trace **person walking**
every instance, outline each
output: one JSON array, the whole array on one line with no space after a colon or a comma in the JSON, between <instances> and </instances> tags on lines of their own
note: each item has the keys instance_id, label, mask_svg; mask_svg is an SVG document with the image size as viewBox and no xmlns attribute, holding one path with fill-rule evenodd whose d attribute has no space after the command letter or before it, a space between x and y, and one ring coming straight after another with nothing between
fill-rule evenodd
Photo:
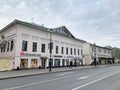
<instances>
[{"instance_id":1,"label":"person walking","mask_svg":"<svg viewBox=\"0 0 120 90\"><path fill-rule=\"evenodd\" d=\"M70 67L71 69L73 64L71 60L70 62Z\"/></svg>"}]
</instances>

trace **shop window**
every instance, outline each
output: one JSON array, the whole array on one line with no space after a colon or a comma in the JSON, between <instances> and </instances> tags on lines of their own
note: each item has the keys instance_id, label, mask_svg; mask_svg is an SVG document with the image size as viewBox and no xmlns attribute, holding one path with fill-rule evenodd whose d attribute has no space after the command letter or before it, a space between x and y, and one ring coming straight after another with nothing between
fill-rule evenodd
<instances>
[{"instance_id":1,"label":"shop window","mask_svg":"<svg viewBox=\"0 0 120 90\"><path fill-rule=\"evenodd\" d=\"M37 43L35 42L33 42L33 52L37 52Z\"/></svg>"},{"instance_id":2,"label":"shop window","mask_svg":"<svg viewBox=\"0 0 120 90\"><path fill-rule=\"evenodd\" d=\"M23 41L22 44L22 51L27 51L27 44L28 42L27 41Z\"/></svg>"},{"instance_id":3,"label":"shop window","mask_svg":"<svg viewBox=\"0 0 120 90\"><path fill-rule=\"evenodd\" d=\"M28 59L21 59L20 66L21 70L22 69L28 68Z\"/></svg>"},{"instance_id":4,"label":"shop window","mask_svg":"<svg viewBox=\"0 0 120 90\"><path fill-rule=\"evenodd\" d=\"M58 67L59 65L60 67L60 59L55 59L54 62L54 66Z\"/></svg>"},{"instance_id":5,"label":"shop window","mask_svg":"<svg viewBox=\"0 0 120 90\"><path fill-rule=\"evenodd\" d=\"M31 68L37 68L37 59L31 59Z\"/></svg>"}]
</instances>

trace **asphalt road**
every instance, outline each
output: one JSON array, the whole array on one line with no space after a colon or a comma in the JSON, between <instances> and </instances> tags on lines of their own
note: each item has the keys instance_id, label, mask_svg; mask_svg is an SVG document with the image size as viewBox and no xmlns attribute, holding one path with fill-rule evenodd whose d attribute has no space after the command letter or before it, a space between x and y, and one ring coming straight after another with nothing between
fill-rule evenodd
<instances>
[{"instance_id":1,"label":"asphalt road","mask_svg":"<svg viewBox=\"0 0 120 90\"><path fill-rule=\"evenodd\" d=\"M10 79L0 80L0 90L120 90L120 66L110 66L108 67L93 68L91 69L79 70L67 72L54 73L41 75L32 76L26 77L16 78Z\"/></svg>"}]
</instances>

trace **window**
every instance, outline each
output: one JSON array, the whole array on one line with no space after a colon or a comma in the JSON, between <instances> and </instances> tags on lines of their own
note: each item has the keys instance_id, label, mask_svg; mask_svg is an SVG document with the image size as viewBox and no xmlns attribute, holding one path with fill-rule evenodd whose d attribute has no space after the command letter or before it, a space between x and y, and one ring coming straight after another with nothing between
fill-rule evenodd
<instances>
[{"instance_id":1,"label":"window","mask_svg":"<svg viewBox=\"0 0 120 90\"><path fill-rule=\"evenodd\" d=\"M11 44L10 51L12 51L14 46L14 41L12 39Z\"/></svg>"},{"instance_id":2,"label":"window","mask_svg":"<svg viewBox=\"0 0 120 90\"><path fill-rule=\"evenodd\" d=\"M64 54L64 47L61 47L61 54Z\"/></svg>"},{"instance_id":3,"label":"window","mask_svg":"<svg viewBox=\"0 0 120 90\"><path fill-rule=\"evenodd\" d=\"M108 51L108 54L110 54L110 51Z\"/></svg>"},{"instance_id":4,"label":"window","mask_svg":"<svg viewBox=\"0 0 120 90\"><path fill-rule=\"evenodd\" d=\"M37 43L35 42L33 42L33 52L37 52Z\"/></svg>"},{"instance_id":5,"label":"window","mask_svg":"<svg viewBox=\"0 0 120 90\"><path fill-rule=\"evenodd\" d=\"M81 48L81 55L83 55L83 50Z\"/></svg>"},{"instance_id":6,"label":"window","mask_svg":"<svg viewBox=\"0 0 120 90\"><path fill-rule=\"evenodd\" d=\"M80 50L78 48L78 55L80 55Z\"/></svg>"},{"instance_id":7,"label":"window","mask_svg":"<svg viewBox=\"0 0 120 90\"><path fill-rule=\"evenodd\" d=\"M104 50L104 53L106 53L106 50Z\"/></svg>"},{"instance_id":8,"label":"window","mask_svg":"<svg viewBox=\"0 0 120 90\"><path fill-rule=\"evenodd\" d=\"M45 44L42 44L41 51L43 53L45 53Z\"/></svg>"},{"instance_id":9,"label":"window","mask_svg":"<svg viewBox=\"0 0 120 90\"><path fill-rule=\"evenodd\" d=\"M10 41L9 43L8 41L7 46L7 52L9 52Z\"/></svg>"},{"instance_id":10,"label":"window","mask_svg":"<svg viewBox=\"0 0 120 90\"><path fill-rule=\"evenodd\" d=\"M58 54L58 46L56 46L56 54Z\"/></svg>"},{"instance_id":11,"label":"window","mask_svg":"<svg viewBox=\"0 0 120 90\"><path fill-rule=\"evenodd\" d=\"M74 49L74 55L76 55L76 49Z\"/></svg>"},{"instance_id":12,"label":"window","mask_svg":"<svg viewBox=\"0 0 120 90\"><path fill-rule=\"evenodd\" d=\"M101 53L101 48L98 48L98 53Z\"/></svg>"},{"instance_id":13,"label":"window","mask_svg":"<svg viewBox=\"0 0 120 90\"><path fill-rule=\"evenodd\" d=\"M70 52L72 56L72 51L73 53L72 49L72 47L70 51Z\"/></svg>"},{"instance_id":14,"label":"window","mask_svg":"<svg viewBox=\"0 0 120 90\"><path fill-rule=\"evenodd\" d=\"M67 36L68 36L67 32L63 29L57 29L56 32L62 35Z\"/></svg>"},{"instance_id":15,"label":"window","mask_svg":"<svg viewBox=\"0 0 120 90\"><path fill-rule=\"evenodd\" d=\"M66 53L68 56L68 47L66 47Z\"/></svg>"},{"instance_id":16,"label":"window","mask_svg":"<svg viewBox=\"0 0 120 90\"><path fill-rule=\"evenodd\" d=\"M6 48L6 43L4 42L3 48L3 52L5 52Z\"/></svg>"},{"instance_id":17,"label":"window","mask_svg":"<svg viewBox=\"0 0 120 90\"><path fill-rule=\"evenodd\" d=\"M28 42L27 41L23 41L22 44L22 51L27 51L27 44Z\"/></svg>"}]
</instances>

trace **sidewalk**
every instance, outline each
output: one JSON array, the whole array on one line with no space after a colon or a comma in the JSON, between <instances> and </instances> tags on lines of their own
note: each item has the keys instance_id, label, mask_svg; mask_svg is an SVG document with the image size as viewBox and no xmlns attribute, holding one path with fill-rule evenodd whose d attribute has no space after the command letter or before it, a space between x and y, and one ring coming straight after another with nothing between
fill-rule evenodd
<instances>
[{"instance_id":1,"label":"sidewalk","mask_svg":"<svg viewBox=\"0 0 120 90\"><path fill-rule=\"evenodd\" d=\"M13 71L15 70L11 71L0 72L0 80L5 79L13 78L20 77L32 76L37 75L47 74L51 73L60 72L70 71L79 70L86 69L95 68L95 66L79 66L75 67L71 67L73 68L66 67L52 68L52 72L49 72L49 69L35 69L25 70ZM109 66L107 65L99 65L96 67L100 67L103 66L101 67L105 66Z\"/></svg>"}]
</instances>

